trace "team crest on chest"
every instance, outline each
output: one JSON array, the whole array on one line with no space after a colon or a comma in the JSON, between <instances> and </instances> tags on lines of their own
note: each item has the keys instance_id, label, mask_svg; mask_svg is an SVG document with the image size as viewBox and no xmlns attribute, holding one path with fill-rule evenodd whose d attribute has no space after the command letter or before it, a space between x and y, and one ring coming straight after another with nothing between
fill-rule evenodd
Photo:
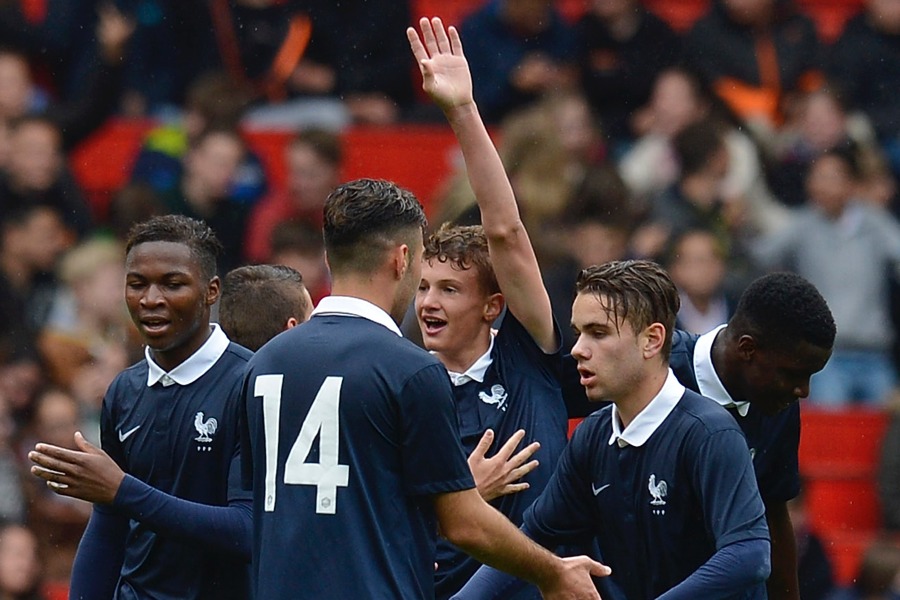
<instances>
[{"instance_id":1,"label":"team crest on chest","mask_svg":"<svg viewBox=\"0 0 900 600\"><path fill-rule=\"evenodd\" d=\"M194 426L199 435L194 440L207 445L198 445L196 450L208 452L212 450L211 443L213 441L212 436L216 433L218 426L217 420L213 417L209 417L208 419L204 419L204 413L201 411L195 415L194 422Z\"/></svg>"},{"instance_id":2,"label":"team crest on chest","mask_svg":"<svg viewBox=\"0 0 900 600\"><path fill-rule=\"evenodd\" d=\"M648 487L651 497L650 504L654 507L652 510L653 514L660 515L664 515L666 502L665 498L667 494L667 484L665 480L661 480L657 483L655 474L651 474L649 478Z\"/></svg>"},{"instance_id":3,"label":"team crest on chest","mask_svg":"<svg viewBox=\"0 0 900 600\"><path fill-rule=\"evenodd\" d=\"M497 410L506 411L508 394L502 385L496 384L490 388L490 395L483 391L479 392L478 396L481 401L487 404L496 406Z\"/></svg>"}]
</instances>

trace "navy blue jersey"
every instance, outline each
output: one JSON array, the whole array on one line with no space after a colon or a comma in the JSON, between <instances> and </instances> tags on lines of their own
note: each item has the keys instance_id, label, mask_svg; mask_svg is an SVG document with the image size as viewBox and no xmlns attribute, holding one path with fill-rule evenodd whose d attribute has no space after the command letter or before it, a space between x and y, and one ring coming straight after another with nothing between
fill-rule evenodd
<instances>
[{"instance_id":1,"label":"navy blue jersey","mask_svg":"<svg viewBox=\"0 0 900 600\"><path fill-rule=\"evenodd\" d=\"M437 525L431 496L475 487L460 441L448 375L441 362L381 324L362 317L319 312L306 323L280 335L261 349L251 361L245 386L249 450L254 496L254 574L257 599L276 599L431 598L434 593L434 561Z\"/></svg>"},{"instance_id":2,"label":"navy blue jersey","mask_svg":"<svg viewBox=\"0 0 900 600\"><path fill-rule=\"evenodd\" d=\"M560 352L549 354L543 352L520 322L508 310L496 334L491 352L492 363L485 374L484 382L472 381L453 388L460 425L460 434L466 454L471 454L487 428L495 431L494 443L487 456L493 455L519 428L526 431L522 446L538 440L542 446L535 456L540 462L539 467L522 479L531 485L527 490L495 499L490 503L517 525L521 524L523 512L537 497L547 484L567 441L567 416L559 384ZM442 538L438 543L435 592L438 599L448 598L462 587L481 564ZM534 588L534 597L539 598L539 592Z\"/></svg>"},{"instance_id":3,"label":"navy blue jersey","mask_svg":"<svg viewBox=\"0 0 900 600\"><path fill-rule=\"evenodd\" d=\"M749 448L761 495L765 503L784 502L796 497L800 490L800 483L798 453L800 438L800 403L793 403L786 409L774 415L766 415L750 403L747 414L743 417L733 408L728 409L744 433ZM687 387L699 393L705 393L698 384L695 369L695 347L700 336L677 330L673 337L670 365L680 382Z\"/></svg>"},{"instance_id":4,"label":"navy blue jersey","mask_svg":"<svg viewBox=\"0 0 900 600\"><path fill-rule=\"evenodd\" d=\"M743 436L725 409L686 389L671 411L640 446L623 445L612 440L612 406L608 406L587 417L573 435L546 490L525 514L525 527L529 534L544 544L581 543L595 538L603 552L603 561L612 568L612 580L629 600L650 600L677 585L707 561L720 548L738 541L769 538L764 513ZM766 598L763 583L741 592L740 598Z\"/></svg>"},{"instance_id":5,"label":"navy blue jersey","mask_svg":"<svg viewBox=\"0 0 900 600\"><path fill-rule=\"evenodd\" d=\"M223 353L203 375L186 385L156 383L148 387L148 363L145 359L119 374L109 388L103 403L101 418L101 442L103 448L125 472L157 489L180 498L208 505L224 506L234 500L249 499L250 495L241 488L239 422L243 375L251 352L219 335L227 345ZM138 521L130 521L124 560L116 595L117 599L192 599L247 598L249 566L233 555L217 552L199 544L157 534Z\"/></svg>"}]
</instances>

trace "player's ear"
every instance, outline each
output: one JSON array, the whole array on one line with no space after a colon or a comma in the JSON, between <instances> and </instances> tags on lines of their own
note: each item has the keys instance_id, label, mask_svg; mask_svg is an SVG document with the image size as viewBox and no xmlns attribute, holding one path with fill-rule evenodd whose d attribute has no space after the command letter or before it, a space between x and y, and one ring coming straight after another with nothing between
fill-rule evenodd
<instances>
[{"instance_id":1,"label":"player's ear","mask_svg":"<svg viewBox=\"0 0 900 600\"><path fill-rule=\"evenodd\" d=\"M299 322L296 318L292 317L288 318L283 329L284 331L291 329L295 327L299 324Z\"/></svg>"},{"instance_id":2,"label":"player's ear","mask_svg":"<svg viewBox=\"0 0 900 600\"><path fill-rule=\"evenodd\" d=\"M411 266L412 252L407 244L400 244L391 251L391 261L394 274L397 280L402 280Z\"/></svg>"},{"instance_id":3,"label":"player's ear","mask_svg":"<svg viewBox=\"0 0 900 600\"><path fill-rule=\"evenodd\" d=\"M654 322L645 328L639 339L640 347L644 358L647 359L660 355L666 342L666 328L662 323Z\"/></svg>"},{"instance_id":4,"label":"player's ear","mask_svg":"<svg viewBox=\"0 0 900 600\"><path fill-rule=\"evenodd\" d=\"M745 334L738 339L737 346L738 354L742 360L750 362L757 351L757 343L753 337L753 336Z\"/></svg>"},{"instance_id":5,"label":"player's ear","mask_svg":"<svg viewBox=\"0 0 900 600\"><path fill-rule=\"evenodd\" d=\"M492 323L499 317L503 310L505 303L502 294L500 292L489 295L485 304L484 318L487 322Z\"/></svg>"},{"instance_id":6,"label":"player's ear","mask_svg":"<svg viewBox=\"0 0 900 600\"><path fill-rule=\"evenodd\" d=\"M211 306L216 303L220 295L221 289L221 281L218 276L214 276L208 283L205 303L207 306Z\"/></svg>"}]
</instances>

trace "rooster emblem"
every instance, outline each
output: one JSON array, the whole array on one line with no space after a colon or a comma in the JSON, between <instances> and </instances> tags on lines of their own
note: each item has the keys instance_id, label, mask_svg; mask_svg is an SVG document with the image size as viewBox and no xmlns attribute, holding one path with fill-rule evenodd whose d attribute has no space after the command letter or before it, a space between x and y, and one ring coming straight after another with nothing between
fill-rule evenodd
<instances>
[{"instance_id":1,"label":"rooster emblem","mask_svg":"<svg viewBox=\"0 0 900 600\"><path fill-rule=\"evenodd\" d=\"M194 427L200 435L194 439L199 442L212 442L211 436L214 435L217 429L217 420L212 417L204 421L204 413L201 411L196 414L194 421Z\"/></svg>"},{"instance_id":2,"label":"rooster emblem","mask_svg":"<svg viewBox=\"0 0 900 600\"><path fill-rule=\"evenodd\" d=\"M662 506L666 504L664 498L667 494L667 483L661 479L657 485L655 474L651 474L649 480L648 488L652 498L650 504L656 506Z\"/></svg>"},{"instance_id":3,"label":"rooster emblem","mask_svg":"<svg viewBox=\"0 0 900 600\"><path fill-rule=\"evenodd\" d=\"M496 384L491 387L491 394L489 395L483 391L479 392L479 399L483 402L490 405L495 405L499 411L506 411L506 403L508 395L502 385Z\"/></svg>"}]
</instances>

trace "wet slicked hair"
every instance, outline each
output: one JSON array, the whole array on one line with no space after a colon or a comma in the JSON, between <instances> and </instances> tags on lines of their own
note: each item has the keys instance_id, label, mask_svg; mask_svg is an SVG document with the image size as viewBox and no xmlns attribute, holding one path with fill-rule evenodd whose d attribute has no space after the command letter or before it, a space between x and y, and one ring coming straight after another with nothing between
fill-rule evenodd
<instances>
[{"instance_id":1,"label":"wet slicked hair","mask_svg":"<svg viewBox=\"0 0 900 600\"><path fill-rule=\"evenodd\" d=\"M601 299L605 309L613 314L616 324L627 321L636 334L654 323L661 323L665 328L665 338L661 353L662 358L668 361L676 316L680 307L680 299L675 285L665 270L655 262L644 260L611 261L602 265L589 267L581 271L576 282L577 294L591 293Z\"/></svg>"},{"instance_id":2,"label":"wet slicked hair","mask_svg":"<svg viewBox=\"0 0 900 600\"><path fill-rule=\"evenodd\" d=\"M461 271L475 268L478 282L484 292L489 294L499 293L500 289L490 258L487 240L482 225L463 226L445 223L426 240L423 258L428 261L449 262L452 268Z\"/></svg>"},{"instance_id":3,"label":"wet slicked hair","mask_svg":"<svg viewBox=\"0 0 900 600\"><path fill-rule=\"evenodd\" d=\"M301 273L292 268L280 265L252 265L235 268L224 277L219 312L220 325L231 340L255 352L277 334L283 331L287 320L294 317L299 321L305 321L312 309L303 291L304 287Z\"/></svg>"},{"instance_id":4,"label":"wet slicked hair","mask_svg":"<svg viewBox=\"0 0 900 600\"><path fill-rule=\"evenodd\" d=\"M799 275L786 272L767 274L755 280L742 294L728 328L735 335L751 334L760 345L788 351L794 348L799 342L804 341L822 349L831 349L836 335L836 325L827 303L815 286Z\"/></svg>"},{"instance_id":5,"label":"wet slicked hair","mask_svg":"<svg viewBox=\"0 0 900 600\"><path fill-rule=\"evenodd\" d=\"M137 245L152 242L169 242L182 244L188 247L198 262L202 276L207 279L211 279L217 275L217 259L222 251L222 246L215 233L205 222L180 215L162 215L134 225L129 232L126 244L126 255Z\"/></svg>"},{"instance_id":6,"label":"wet slicked hair","mask_svg":"<svg viewBox=\"0 0 900 600\"><path fill-rule=\"evenodd\" d=\"M427 222L422 206L412 193L389 181L370 179L358 179L338 186L327 198L324 208L324 237L329 266L334 274L351 273L371 273L380 265L388 248L396 243L413 243L413 236L423 239Z\"/></svg>"}]
</instances>

